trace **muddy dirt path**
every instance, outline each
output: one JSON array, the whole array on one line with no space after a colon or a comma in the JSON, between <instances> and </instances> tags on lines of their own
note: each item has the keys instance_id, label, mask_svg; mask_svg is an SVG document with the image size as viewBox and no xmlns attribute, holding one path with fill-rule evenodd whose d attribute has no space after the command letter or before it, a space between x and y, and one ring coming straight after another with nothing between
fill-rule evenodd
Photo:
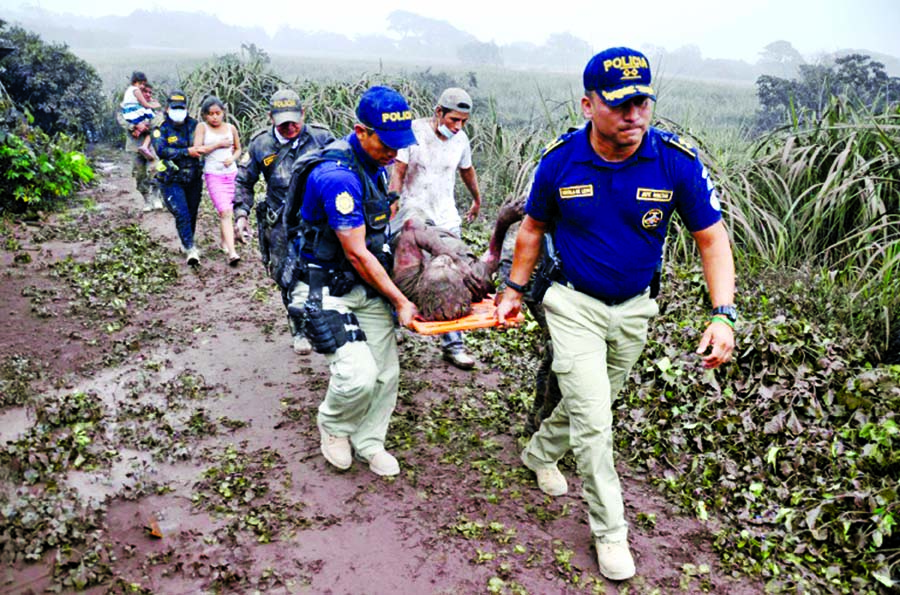
<instances>
[{"instance_id":1,"label":"muddy dirt path","mask_svg":"<svg viewBox=\"0 0 900 595\"><path fill-rule=\"evenodd\" d=\"M143 213L123 155L114 152L98 156L102 179L69 214L7 226L3 265L0 355L6 371L18 365L30 372L5 381L27 397L2 399L0 439L8 453L1 475L3 500L21 508L28 498L67 503L59 510L78 510L90 532L59 557L51 539L27 562L21 554L0 578L0 593L38 593L55 584L70 592L73 574L94 571L92 592L197 593L628 593L760 593L761 583L724 573L712 548L712 526L681 515L642 479L621 468L639 576L627 583L613 584L598 574L578 481L570 464L562 467L571 480L569 496L545 498L518 461L530 371L511 374L498 363L503 356L529 362L523 343L505 339L499 351L487 330L472 337L486 362L469 374L442 363L435 341L409 335L401 346L401 390L387 445L401 462L401 476L391 480L377 477L359 462L345 473L329 467L319 453L314 412L328 379L324 358L292 353L280 298L264 274L252 247L243 247L241 266L231 269L215 246L217 221L206 197L197 236L205 257L196 271L183 264L170 215L164 212ZM54 264L69 258L82 263L106 254L112 241L134 223L158 243L177 279L164 294L151 295L125 317L78 307L72 283L60 278ZM88 464L68 464L47 479L19 486L29 465L15 447L41 423L35 410L74 396L93 405Z\"/></svg>"}]
</instances>

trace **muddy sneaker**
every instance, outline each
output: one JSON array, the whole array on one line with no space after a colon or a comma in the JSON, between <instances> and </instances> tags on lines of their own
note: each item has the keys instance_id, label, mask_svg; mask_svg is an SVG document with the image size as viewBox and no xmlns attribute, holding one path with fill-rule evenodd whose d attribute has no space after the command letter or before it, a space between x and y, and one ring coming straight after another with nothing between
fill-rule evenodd
<instances>
[{"instance_id":1,"label":"muddy sneaker","mask_svg":"<svg viewBox=\"0 0 900 595\"><path fill-rule=\"evenodd\" d=\"M561 473L556 465L535 468L528 463L524 450L521 456L522 464L535 473L537 480L537 484L541 491L550 496L558 496L565 495L568 491L568 485L565 476Z\"/></svg>"},{"instance_id":2,"label":"muddy sneaker","mask_svg":"<svg viewBox=\"0 0 900 595\"><path fill-rule=\"evenodd\" d=\"M608 579L619 581L628 579L634 576L636 571L635 565L627 541L603 543L597 541L596 544L598 564L600 572Z\"/></svg>"},{"instance_id":3,"label":"muddy sneaker","mask_svg":"<svg viewBox=\"0 0 900 595\"><path fill-rule=\"evenodd\" d=\"M457 346L458 347L447 348L443 349L443 359L459 369L466 370L470 370L475 367L476 361L472 356L467 353L463 347Z\"/></svg>"},{"instance_id":4,"label":"muddy sneaker","mask_svg":"<svg viewBox=\"0 0 900 595\"><path fill-rule=\"evenodd\" d=\"M302 355L309 355L312 351L312 347L308 339L302 334L299 334L293 337L293 350L295 354Z\"/></svg>"},{"instance_id":5,"label":"muddy sneaker","mask_svg":"<svg viewBox=\"0 0 900 595\"><path fill-rule=\"evenodd\" d=\"M352 464L351 448L348 437L338 437L330 434L320 427L319 427L321 438L321 451L326 460L331 464L339 469L344 470L348 469Z\"/></svg>"},{"instance_id":6,"label":"muddy sneaker","mask_svg":"<svg viewBox=\"0 0 900 595\"><path fill-rule=\"evenodd\" d=\"M383 450L378 452L370 458L369 463L370 470L377 475L382 476L395 476L399 474L400 470L399 464L395 457Z\"/></svg>"},{"instance_id":7,"label":"muddy sneaker","mask_svg":"<svg viewBox=\"0 0 900 595\"><path fill-rule=\"evenodd\" d=\"M186 259L186 263L191 266L195 266L199 265L199 250L195 247L190 247L186 252L187 256Z\"/></svg>"}]
</instances>

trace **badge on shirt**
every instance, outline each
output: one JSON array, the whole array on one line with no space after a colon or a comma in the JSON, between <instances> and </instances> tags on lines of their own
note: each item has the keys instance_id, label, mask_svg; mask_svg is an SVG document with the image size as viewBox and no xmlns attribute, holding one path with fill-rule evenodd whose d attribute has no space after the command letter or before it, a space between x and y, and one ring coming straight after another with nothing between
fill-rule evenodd
<instances>
[{"instance_id":1,"label":"badge on shirt","mask_svg":"<svg viewBox=\"0 0 900 595\"><path fill-rule=\"evenodd\" d=\"M638 188L636 198L640 201L663 202L670 202L674 193L670 190L656 189L642 188Z\"/></svg>"},{"instance_id":2,"label":"badge on shirt","mask_svg":"<svg viewBox=\"0 0 900 595\"><path fill-rule=\"evenodd\" d=\"M561 199L565 199L589 197L593 197L594 195L593 184L588 184L586 185L581 185L559 188L559 195Z\"/></svg>"},{"instance_id":3,"label":"badge on shirt","mask_svg":"<svg viewBox=\"0 0 900 595\"><path fill-rule=\"evenodd\" d=\"M335 207L338 212L343 215L348 215L354 210L354 199L348 192L344 191L339 194L335 197Z\"/></svg>"},{"instance_id":4,"label":"badge on shirt","mask_svg":"<svg viewBox=\"0 0 900 595\"><path fill-rule=\"evenodd\" d=\"M166 139L169 144L173 144L178 142L179 139L178 136L172 135L174 136L167 137L167 139Z\"/></svg>"},{"instance_id":5,"label":"badge on shirt","mask_svg":"<svg viewBox=\"0 0 900 595\"><path fill-rule=\"evenodd\" d=\"M644 228L649 230L657 228L661 223L664 216L663 212L659 209L654 208L645 213L642 218L642 225Z\"/></svg>"},{"instance_id":6,"label":"badge on shirt","mask_svg":"<svg viewBox=\"0 0 900 595\"><path fill-rule=\"evenodd\" d=\"M263 158L262 162L264 166L268 167L274 160L276 158L277 154L273 153Z\"/></svg>"},{"instance_id":7,"label":"badge on shirt","mask_svg":"<svg viewBox=\"0 0 900 595\"><path fill-rule=\"evenodd\" d=\"M249 152L245 152L242 157L240 161L240 165L245 165L249 164L250 160L250 154Z\"/></svg>"},{"instance_id":8,"label":"badge on shirt","mask_svg":"<svg viewBox=\"0 0 900 595\"><path fill-rule=\"evenodd\" d=\"M158 129L154 129L152 134L154 138L159 138L161 135L160 130Z\"/></svg>"}]
</instances>

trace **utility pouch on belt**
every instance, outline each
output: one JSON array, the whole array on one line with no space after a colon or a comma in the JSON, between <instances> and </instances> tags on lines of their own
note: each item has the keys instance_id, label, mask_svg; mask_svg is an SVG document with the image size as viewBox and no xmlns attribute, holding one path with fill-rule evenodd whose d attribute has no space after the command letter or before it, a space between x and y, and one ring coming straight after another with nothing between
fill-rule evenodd
<instances>
[{"instance_id":1,"label":"utility pouch on belt","mask_svg":"<svg viewBox=\"0 0 900 595\"><path fill-rule=\"evenodd\" d=\"M561 262L555 248L551 233L545 233L543 237L543 254L541 262L532 284L531 295L532 300L536 303L541 303L547 290L553 282L559 280L561 273Z\"/></svg>"},{"instance_id":2,"label":"utility pouch on belt","mask_svg":"<svg viewBox=\"0 0 900 595\"><path fill-rule=\"evenodd\" d=\"M339 348L348 342L367 340L365 334L359 326L358 318L352 313L342 314L334 310L322 310L322 288L328 274L324 269L317 265L310 263L308 267L309 273L309 294L304 309L305 321L302 329L315 351L322 354L333 354ZM289 305L289 314L293 316L299 313L295 307Z\"/></svg>"}]
</instances>

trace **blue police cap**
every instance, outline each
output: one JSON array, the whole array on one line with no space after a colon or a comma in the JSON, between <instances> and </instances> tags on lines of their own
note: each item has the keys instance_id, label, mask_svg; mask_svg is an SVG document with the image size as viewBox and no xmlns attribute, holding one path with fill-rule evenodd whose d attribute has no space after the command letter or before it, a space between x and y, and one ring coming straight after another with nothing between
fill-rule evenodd
<instances>
[{"instance_id":1,"label":"blue police cap","mask_svg":"<svg viewBox=\"0 0 900 595\"><path fill-rule=\"evenodd\" d=\"M649 62L643 53L625 47L613 47L596 54L586 65L583 75L584 91L595 91L607 105L616 106L636 96L645 96L655 100L655 92L651 86L651 71Z\"/></svg>"},{"instance_id":2,"label":"blue police cap","mask_svg":"<svg viewBox=\"0 0 900 595\"><path fill-rule=\"evenodd\" d=\"M181 90L174 90L167 96L167 103L168 107L179 108L187 108L187 97L185 93Z\"/></svg>"},{"instance_id":3,"label":"blue police cap","mask_svg":"<svg viewBox=\"0 0 900 595\"><path fill-rule=\"evenodd\" d=\"M356 110L356 115L360 123L376 131L381 141L387 146L393 149L400 149L416 143L415 136L411 128L413 117L412 111L404 97L398 92L390 87L380 86L373 86L362 95Z\"/></svg>"}]
</instances>

